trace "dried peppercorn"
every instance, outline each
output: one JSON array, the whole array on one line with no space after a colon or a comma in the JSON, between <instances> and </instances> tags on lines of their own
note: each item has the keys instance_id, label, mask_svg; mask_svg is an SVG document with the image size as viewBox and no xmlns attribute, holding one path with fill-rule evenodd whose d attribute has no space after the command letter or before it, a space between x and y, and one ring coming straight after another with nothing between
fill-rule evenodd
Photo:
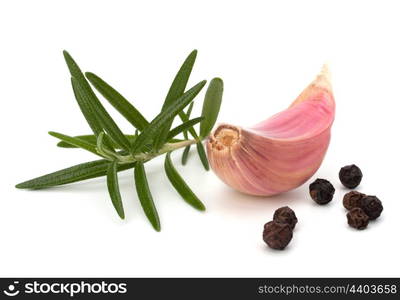
<instances>
[{"instance_id":1,"label":"dried peppercorn","mask_svg":"<svg viewBox=\"0 0 400 300\"><path fill-rule=\"evenodd\" d=\"M348 224L352 227L360 230L365 229L368 225L370 217L361 209L362 208L357 207L355 207L348 212L347 215Z\"/></svg>"},{"instance_id":2,"label":"dried peppercorn","mask_svg":"<svg viewBox=\"0 0 400 300\"><path fill-rule=\"evenodd\" d=\"M363 175L359 167L353 164L352 165L348 165L341 168L339 174L339 178L342 183L345 187L353 189L359 185L362 179Z\"/></svg>"},{"instance_id":3,"label":"dried peppercorn","mask_svg":"<svg viewBox=\"0 0 400 300\"><path fill-rule=\"evenodd\" d=\"M317 179L312 183L310 184L309 189L310 195L311 197L316 203L321 204L325 204L329 203L332 199L335 191L335 189L331 183L327 180L323 179Z\"/></svg>"},{"instance_id":4,"label":"dried peppercorn","mask_svg":"<svg viewBox=\"0 0 400 300\"><path fill-rule=\"evenodd\" d=\"M360 208L362 208L365 213L369 216L370 220L374 220L380 216L383 210L382 202L375 196L367 196L363 198L362 198L360 202Z\"/></svg>"},{"instance_id":5,"label":"dried peppercorn","mask_svg":"<svg viewBox=\"0 0 400 300\"><path fill-rule=\"evenodd\" d=\"M267 245L271 248L275 249L282 250L288 245L292 238L293 234L292 230L288 224L275 222L276 221L270 221L264 225L263 239Z\"/></svg>"},{"instance_id":6,"label":"dried peppercorn","mask_svg":"<svg viewBox=\"0 0 400 300\"><path fill-rule=\"evenodd\" d=\"M360 207L360 202L362 198L366 196L365 194L356 191L352 191L345 194L343 200L343 205L346 209L350 210L356 207Z\"/></svg>"},{"instance_id":7,"label":"dried peppercorn","mask_svg":"<svg viewBox=\"0 0 400 300\"><path fill-rule=\"evenodd\" d=\"M290 208L287 205L276 210L273 217L273 221L280 223L288 224L292 230L295 228L296 224L298 221L294 211Z\"/></svg>"}]
</instances>

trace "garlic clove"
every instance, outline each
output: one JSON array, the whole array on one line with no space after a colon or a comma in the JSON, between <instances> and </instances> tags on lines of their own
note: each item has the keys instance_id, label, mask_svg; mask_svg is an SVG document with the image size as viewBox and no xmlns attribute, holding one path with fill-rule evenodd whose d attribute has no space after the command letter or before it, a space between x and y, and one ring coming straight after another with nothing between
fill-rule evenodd
<instances>
[{"instance_id":1,"label":"garlic clove","mask_svg":"<svg viewBox=\"0 0 400 300\"><path fill-rule=\"evenodd\" d=\"M335 116L335 104L329 77L329 71L325 65L321 72L316 78L296 99L289 108L250 128L246 128L225 124L220 125L209 138L207 144L207 151L210 164L215 173L227 184L235 189L248 194L266 196L278 194L290 190L299 186L309 179L318 169L328 148L330 139L330 130Z\"/></svg>"}]
</instances>

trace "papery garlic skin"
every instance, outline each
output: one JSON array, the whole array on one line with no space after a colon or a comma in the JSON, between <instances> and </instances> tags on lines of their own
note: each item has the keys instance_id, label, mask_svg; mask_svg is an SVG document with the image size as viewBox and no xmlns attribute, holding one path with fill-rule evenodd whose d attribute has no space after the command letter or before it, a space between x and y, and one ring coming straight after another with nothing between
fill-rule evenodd
<instances>
[{"instance_id":1,"label":"papery garlic skin","mask_svg":"<svg viewBox=\"0 0 400 300\"><path fill-rule=\"evenodd\" d=\"M219 178L233 188L247 194L263 196L275 195L296 188L305 182L317 171L321 164L329 145L331 127L334 120L335 110L335 104L327 68L325 66L317 77L296 99L289 108L250 128L243 128L226 124L222 124L212 133L207 142L207 151L210 165Z\"/></svg>"}]
</instances>

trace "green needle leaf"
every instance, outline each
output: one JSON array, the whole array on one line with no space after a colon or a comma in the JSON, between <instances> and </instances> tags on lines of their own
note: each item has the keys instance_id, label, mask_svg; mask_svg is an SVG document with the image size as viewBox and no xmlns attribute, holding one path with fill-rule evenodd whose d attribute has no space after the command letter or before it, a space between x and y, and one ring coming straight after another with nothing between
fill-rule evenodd
<instances>
[{"instance_id":1,"label":"green needle leaf","mask_svg":"<svg viewBox=\"0 0 400 300\"><path fill-rule=\"evenodd\" d=\"M193 109L194 103L193 101L192 104L191 102L187 110L186 114L187 118L191 118L190 117Z\"/></svg>"},{"instance_id":2,"label":"green needle leaf","mask_svg":"<svg viewBox=\"0 0 400 300\"><path fill-rule=\"evenodd\" d=\"M93 117L92 109L89 104L85 101L81 95L81 93L78 89L78 84L77 80L73 77L71 77L71 82L74 94L77 102L83 115L93 132L96 136L103 130L102 127L96 118Z\"/></svg>"},{"instance_id":3,"label":"green needle leaf","mask_svg":"<svg viewBox=\"0 0 400 300\"><path fill-rule=\"evenodd\" d=\"M209 168L209 164L208 161L203 144L200 142L199 141L196 145L199 156L202 163L206 171L207 170L208 172Z\"/></svg>"},{"instance_id":4,"label":"green needle leaf","mask_svg":"<svg viewBox=\"0 0 400 300\"><path fill-rule=\"evenodd\" d=\"M186 114L183 113L181 119L189 120L194 104L194 102L191 102L187 110ZM188 134L186 129L183 133L184 137L187 141L188 138Z\"/></svg>"},{"instance_id":5,"label":"green needle leaf","mask_svg":"<svg viewBox=\"0 0 400 300\"><path fill-rule=\"evenodd\" d=\"M181 97L184 92L196 59L197 54L197 50L193 50L188 56L185 60L175 77L173 81L169 90L162 108L164 110L176 101L180 97Z\"/></svg>"},{"instance_id":6,"label":"green needle leaf","mask_svg":"<svg viewBox=\"0 0 400 300\"><path fill-rule=\"evenodd\" d=\"M189 145L190 146L186 146L183 152L181 161L182 165L186 165L188 158L188 157L190 150L191 146Z\"/></svg>"},{"instance_id":7,"label":"green needle leaf","mask_svg":"<svg viewBox=\"0 0 400 300\"><path fill-rule=\"evenodd\" d=\"M208 171L209 170L209 166L207 157L202 143L200 141L196 144L197 148L197 151L201 161L206 171L207 170ZM188 130L195 140L199 140L199 138L196 132L193 127L190 127ZM183 113L183 115L181 117L184 122L187 122L187 117L185 113ZM185 164L187 159L188 158L185 158Z\"/></svg>"},{"instance_id":8,"label":"green needle leaf","mask_svg":"<svg viewBox=\"0 0 400 300\"><path fill-rule=\"evenodd\" d=\"M186 165L188 158L189 153L191 146L189 145L187 146L186 146L183 152L181 161L182 165ZM191 115L192 110L194 105L194 102L191 102L186 113L187 120L188 119L189 119ZM188 140L188 133L186 129L183 133L185 141L186 140Z\"/></svg>"},{"instance_id":9,"label":"green needle leaf","mask_svg":"<svg viewBox=\"0 0 400 300\"><path fill-rule=\"evenodd\" d=\"M203 103L202 116L206 118L201 122L200 127L200 136L204 138L208 136L214 126L218 116L222 100L223 90L223 81L219 78L212 79L206 92L205 98Z\"/></svg>"},{"instance_id":10,"label":"green needle leaf","mask_svg":"<svg viewBox=\"0 0 400 300\"><path fill-rule=\"evenodd\" d=\"M95 101L100 102L99 101L84 76L82 72L77 64L66 50L64 50L63 53L65 60L71 75L73 79L73 89L79 105L81 108L82 112L87 120L94 133L97 135L102 131L102 127L100 126L99 121L94 118L89 118L88 120L88 115L91 115L92 110L89 106L89 104L87 101L83 102L81 98L82 98L82 93L87 97L84 98L93 98ZM81 87L82 92L80 92L77 96L77 84L78 82Z\"/></svg>"},{"instance_id":11,"label":"green needle leaf","mask_svg":"<svg viewBox=\"0 0 400 300\"><path fill-rule=\"evenodd\" d=\"M93 144L95 145L97 139L95 135L78 135L80 136L75 136L72 138L76 138L84 141L88 143ZM58 147L65 148L78 148L78 147L72 144L62 140L63 141L58 142L57 145Z\"/></svg>"},{"instance_id":12,"label":"green needle leaf","mask_svg":"<svg viewBox=\"0 0 400 300\"><path fill-rule=\"evenodd\" d=\"M96 144L89 143L85 140L74 137L72 137L59 133L50 131L49 133L50 135L59 139L63 141L68 144L84 149L93 153L102 156L97 152L96 148Z\"/></svg>"},{"instance_id":13,"label":"green needle leaf","mask_svg":"<svg viewBox=\"0 0 400 300\"><path fill-rule=\"evenodd\" d=\"M182 122L188 122L189 120L189 118L187 114L183 111L182 110L179 114L180 118L181 118ZM199 140L199 137L196 132L194 128L193 127L189 127L191 128L188 128L188 130L194 139Z\"/></svg>"},{"instance_id":14,"label":"green needle leaf","mask_svg":"<svg viewBox=\"0 0 400 300\"><path fill-rule=\"evenodd\" d=\"M176 190L186 202L195 208L199 210L203 211L205 210L205 206L193 192L179 174L176 170L171 161L170 151L166 156L164 165L167 177Z\"/></svg>"},{"instance_id":15,"label":"green needle leaf","mask_svg":"<svg viewBox=\"0 0 400 300\"><path fill-rule=\"evenodd\" d=\"M87 97L82 96L83 91L79 83L75 77L71 77L71 82L75 97L81 110L81 111L96 137L102 132L103 132L103 128L99 121L96 117L92 107L88 101L87 102ZM111 144L111 141L106 136L105 142L106 146L110 149L114 149Z\"/></svg>"},{"instance_id":16,"label":"green needle leaf","mask_svg":"<svg viewBox=\"0 0 400 300\"><path fill-rule=\"evenodd\" d=\"M134 127L141 131L150 124L139 111L127 100L117 91L102 79L96 75L90 72L86 72L85 74L87 78L98 91L108 100L111 105L124 116L126 120L130 122Z\"/></svg>"},{"instance_id":17,"label":"green needle leaf","mask_svg":"<svg viewBox=\"0 0 400 300\"><path fill-rule=\"evenodd\" d=\"M184 132L183 130L183 135L185 140L188 140L189 137L188 136L187 130L185 130Z\"/></svg>"},{"instance_id":18,"label":"green needle leaf","mask_svg":"<svg viewBox=\"0 0 400 300\"><path fill-rule=\"evenodd\" d=\"M197 50L193 50L185 60L175 77L172 83L165 100L162 109L163 112L165 110L170 106L182 96L185 90L197 56ZM168 133L172 125L173 119L165 124L164 128L162 128L159 134L155 139L154 147L157 151L163 144L167 139Z\"/></svg>"},{"instance_id":19,"label":"green needle leaf","mask_svg":"<svg viewBox=\"0 0 400 300\"><path fill-rule=\"evenodd\" d=\"M161 229L159 217L155 206L153 200L148 184L145 171L143 162L137 162L136 166L134 170L134 176L136 187L137 194L145 214L155 230L160 231Z\"/></svg>"},{"instance_id":20,"label":"green needle leaf","mask_svg":"<svg viewBox=\"0 0 400 300\"><path fill-rule=\"evenodd\" d=\"M191 102L186 113L186 116L183 118L188 120L189 120L189 119L191 115L192 110L194 105L194 102ZM186 129L183 133L184 137L187 141L188 138L188 134Z\"/></svg>"},{"instance_id":21,"label":"green needle leaf","mask_svg":"<svg viewBox=\"0 0 400 300\"><path fill-rule=\"evenodd\" d=\"M74 136L73 138L79 139L85 141L86 143L93 144L95 145L97 141L97 137L94 135L80 135L78 136ZM71 143L66 142L68 141L60 141L57 145L58 147L67 148L77 148L77 146L76 146ZM135 140L136 136L134 135L125 135L126 137L131 143ZM117 144L113 143L112 142L112 147L115 149L119 149L119 147Z\"/></svg>"},{"instance_id":22,"label":"green needle leaf","mask_svg":"<svg viewBox=\"0 0 400 300\"><path fill-rule=\"evenodd\" d=\"M81 86L79 82L75 82L75 86L78 92L84 101L90 105L91 109L91 113L90 117L98 120L102 127L117 144L122 148L128 151L130 148L130 143L128 139L124 135L117 125L98 100L93 101L94 98L88 97L87 96Z\"/></svg>"},{"instance_id":23,"label":"green needle leaf","mask_svg":"<svg viewBox=\"0 0 400 300\"><path fill-rule=\"evenodd\" d=\"M206 81L202 81L196 85L182 95L174 104L163 111L153 119L149 126L144 129L138 137L132 147L132 152L136 153L151 139L155 138L159 132L162 127L164 127L165 123L170 121L187 105L192 101L205 85Z\"/></svg>"},{"instance_id":24,"label":"green needle leaf","mask_svg":"<svg viewBox=\"0 0 400 300\"><path fill-rule=\"evenodd\" d=\"M77 64L71 56L65 49L63 53L65 60L71 75L73 77L78 81L85 93L89 97L97 98L90 86L88 82L86 80L81 70Z\"/></svg>"},{"instance_id":25,"label":"green needle leaf","mask_svg":"<svg viewBox=\"0 0 400 300\"><path fill-rule=\"evenodd\" d=\"M167 138L168 141L173 138L180 133L185 131L189 128L193 127L194 125L198 123L204 119L204 117L198 117L183 123L170 131Z\"/></svg>"},{"instance_id":26,"label":"green needle leaf","mask_svg":"<svg viewBox=\"0 0 400 300\"><path fill-rule=\"evenodd\" d=\"M123 219L125 218L124 210L120 192L119 187L117 172L118 172L117 166L117 162L115 161L111 163L110 164L107 171L107 185L110 197L112 201L112 203L120 218Z\"/></svg>"},{"instance_id":27,"label":"green needle leaf","mask_svg":"<svg viewBox=\"0 0 400 300\"><path fill-rule=\"evenodd\" d=\"M67 168L42 176L26 181L16 185L16 188L23 189L40 189L81 181L88 179L99 177L106 175L108 167L110 163L108 160L102 159L80 164ZM135 162L130 164L118 165L118 171L121 171L129 169L135 166Z\"/></svg>"},{"instance_id":28,"label":"green needle leaf","mask_svg":"<svg viewBox=\"0 0 400 300\"><path fill-rule=\"evenodd\" d=\"M125 139L123 134L104 108L91 88L85 77L77 64L73 59L68 52L64 50L63 54L68 67L73 78L73 84L74 92L78 94L78 96L83 103L84 109L81 109L93 130L96 136L104 129L111 137L117 143L126 150L129 150L130 146L129 141ZM106 140L106 146L111 146L108 143Z\"/></svg>"}]
</instances>

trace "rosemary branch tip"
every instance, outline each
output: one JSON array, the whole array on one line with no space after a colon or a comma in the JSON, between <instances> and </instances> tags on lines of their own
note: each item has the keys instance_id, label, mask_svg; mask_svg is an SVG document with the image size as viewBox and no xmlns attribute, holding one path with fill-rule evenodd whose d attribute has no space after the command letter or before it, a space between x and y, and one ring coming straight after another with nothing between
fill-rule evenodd
<instances>
[{"instance_id":1,"label":"rosemary branch tip","mask_svg":"<svg viewBox=\"0 0 400 300\"><path fill-rule=\"evenodd\" d=\"M48 134L60 140L56 145L65 148L80 148L101 157L100 159L79 164L26 181L16 184L14 188L37 190L81 181L99 177L106 176L108 189L112 203L121 219L125 219L125 215L118 182L117 172L133 168L135 172L135 184L139 199L146 215L155 231L160 232L161 226L158 214L147 181L144 164L158 156L168 153L164 167L171 184L185 201L196 209L202 211L206 209L204 205L192 191L174 167L169 156L171 152L181 148L186 148L182 157L182 165L186 162L191 145L196 144L199 156L204 166L208 171L208 163L206 154L201 141L205 135L201 135L201 130L211 130L216 120L220 105L223 87L222 79L218 78L213 79L206 93L207 102L209 107L204 108L201 116L190 119L194 99L207 84L207 80L200 81L190 89L186 87L197 56L197 49L193 49L182 64L170 88L160 113L150 122L137 110L135 106L101 78L92 72L83 72L68 51L63 49L63 56L69 70L74 95L78 105L93 133L84 135L72 136L54 131L48 131ZM136 134L124 134L103 106L93 89L95 88L119 113L133 125ZM176 116L180 117L182 124L170 129ZM200 124L200 135L194 128L196 124ZM178 134L183 134L184 139L177 138ZM189 139L188 132L192 135L194 139Z\"/></svg>"}]
</instances>

